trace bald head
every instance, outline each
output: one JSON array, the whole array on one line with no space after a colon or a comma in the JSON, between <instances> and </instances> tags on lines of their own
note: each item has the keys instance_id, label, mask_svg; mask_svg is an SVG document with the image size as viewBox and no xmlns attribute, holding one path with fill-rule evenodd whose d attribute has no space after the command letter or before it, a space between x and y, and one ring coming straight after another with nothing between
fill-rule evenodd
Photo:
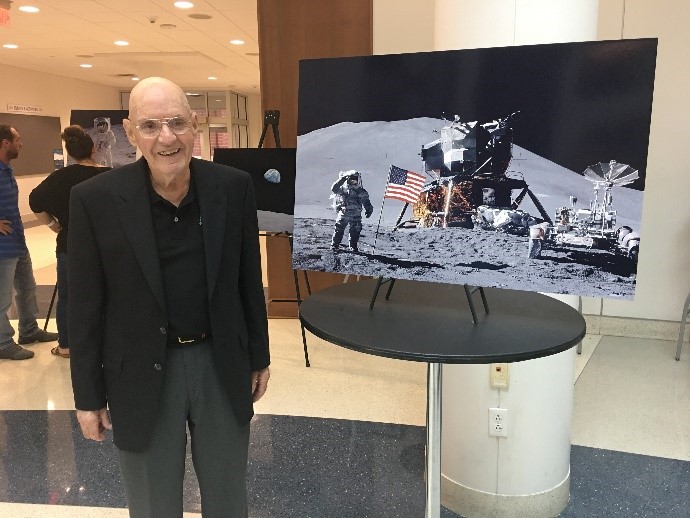
<instances>
[{"instance_id":1,"label":"bald head","mask_svg":"<svg viewBox=\"0 0 690 518\"><path fill-rule=\"evenodd\" d=\"M162 99L173 99L179 103L187 112L191 111L187 97L182 89L170 80L160 77L150 77L142 80L132 89L129 102L129 120L136 120L138 112L141 106L145 106L154 101Z\"/></svg>"}]
</instances>

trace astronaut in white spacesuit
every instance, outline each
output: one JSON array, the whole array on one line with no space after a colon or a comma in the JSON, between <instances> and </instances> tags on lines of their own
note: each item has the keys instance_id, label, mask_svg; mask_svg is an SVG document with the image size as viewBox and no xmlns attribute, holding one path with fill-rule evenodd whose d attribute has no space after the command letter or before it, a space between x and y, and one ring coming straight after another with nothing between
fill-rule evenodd
<instances>
[{"instance_id":1,"label":"astronaut in white spacesuit","mask_svg":"<svg viewBox=\"0 0 690 518\"><path fill-rule=\"evenodd\" d=\"M331 187L333 206L337 214L331 246L334 250L339 248L346 228L349 224L349 242L350 250L358 252L358 243L362 228L362 209L364 209L366 218L370 217L373 211L373 207L370 201L368 192L363 188L361 175L357 170L340 171L339 178Z\"/></svg>"},{"instance_id":2,"label":"astronaut in white spacesuit","mask_svg":"<svg viewBox=\"0 0 690 518\"><path fill-rule=\"evenodd\" d=\"M111 128L110 119L107 117L99 117L94 120L94 129L93 138L96 149L94 159L98 165L113 167L113 162L112 149L116 143L116 138Z\"/></svg>"}]
</instances>

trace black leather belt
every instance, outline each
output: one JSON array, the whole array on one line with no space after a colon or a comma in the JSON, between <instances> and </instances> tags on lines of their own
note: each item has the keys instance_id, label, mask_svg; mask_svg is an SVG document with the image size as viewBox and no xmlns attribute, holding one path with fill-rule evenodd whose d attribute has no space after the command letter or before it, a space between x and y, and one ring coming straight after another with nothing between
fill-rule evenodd
<instances>
[{"instance_id":1,"label":"black leather belt","mask_svg":"<svg viewBox=\"0 0 690 518\"><path fill-rule=\"evenodd\" d=\"M212 337L210 333L202 333L195 335L177 336L173 336L169 337L167 343L167 347L179 348L183 348L195 345L205 342Z\"/></svg>"}]
</instances>

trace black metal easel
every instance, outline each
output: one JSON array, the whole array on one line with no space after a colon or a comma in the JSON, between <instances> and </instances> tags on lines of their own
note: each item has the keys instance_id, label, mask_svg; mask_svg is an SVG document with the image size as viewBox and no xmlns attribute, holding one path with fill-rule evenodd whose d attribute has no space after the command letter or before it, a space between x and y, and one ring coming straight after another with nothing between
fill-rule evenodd
<instances>
[{"instance_id":1,"label":"black metal easel","mask_svg":"<svg viewBox=\"0 0 690 518\"><path fill-rule=\"evenodd\" d=\"M259 143L257 148L262 148L263 144L267 131L269 124L272 128L275 143L277 148L281 148L278 127L280 114L280 110L264 110L264 121L263 128Z\"/></svg>"},{"instance_id":2,"label":"black metal easel","mask_svg":"<svg viewBox=\"0 0 690 518\"><path fill-rule=\"evenodd\" d=\"M478 291L481 296L485 312L485 314L490 313L486 296L482 287L468 285L464 283L464 288L465 292L472 316L473 322L476 325L478 321L477 315L473 299L473 295ZM369 309L372 310L374 306L381 286L386 283L390 283L384 299L388 300L390 296L395 283L395 279L391 278L384 279L381 275L378 279L371 298L370 300Z\"/></svg>"},{"instance_id":3,"label":"black metal easel","mask_svg":"<svg viewBox=\"0 0 690 518\"><path fill-rule=\"evenodd\" d=\"M278 128L280 112L279 110L264 110L264 123L262 132L258 146L258 148L262 148L267 131L269 125L272 128L276 148L281 148ZM283 232L274 232L260 233L261 236L270 237L286 237L289 241L291 256L293 251L293 235L289 232L285 231ZM293 268L293 276L298 309L301 304L302 300L297 271ZM300 319L300 324L304 351L306 367L310 367L306 337L304 325ZM304 276L308 294L311 295L311 290L307 271L302 269ZM277 299L276 302L283 302Z\"/></svg>"}]
</instances>

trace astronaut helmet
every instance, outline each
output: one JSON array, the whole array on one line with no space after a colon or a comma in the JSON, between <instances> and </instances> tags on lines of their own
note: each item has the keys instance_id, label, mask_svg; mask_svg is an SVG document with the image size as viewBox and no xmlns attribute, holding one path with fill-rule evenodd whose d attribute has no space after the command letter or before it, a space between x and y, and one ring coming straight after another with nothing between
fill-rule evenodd
<instances>
[{"instance_id":1,"label":"astronaut helmet","mask_svg":"<svg viewBox=\"0 0 690 518\"><path fill-rule=\"evenodd\" d=\"M98 133L105 133L110 129L111 125L109 117L98 117L94 119L94 126Z\"/></svg>"},{"instance_id":2,"label":"astronaut helmet","mask_svg":"<svg viewBox=\"0 0 690 518\"><path fill-rule=\"evenodd\" d=\"M355 170L349 170L345 171L339 171L339 178L347 177L347 181L346 183L348 188L358 188L362 187L362 182L361 173Z\"/></svg>"}]
</instances>

